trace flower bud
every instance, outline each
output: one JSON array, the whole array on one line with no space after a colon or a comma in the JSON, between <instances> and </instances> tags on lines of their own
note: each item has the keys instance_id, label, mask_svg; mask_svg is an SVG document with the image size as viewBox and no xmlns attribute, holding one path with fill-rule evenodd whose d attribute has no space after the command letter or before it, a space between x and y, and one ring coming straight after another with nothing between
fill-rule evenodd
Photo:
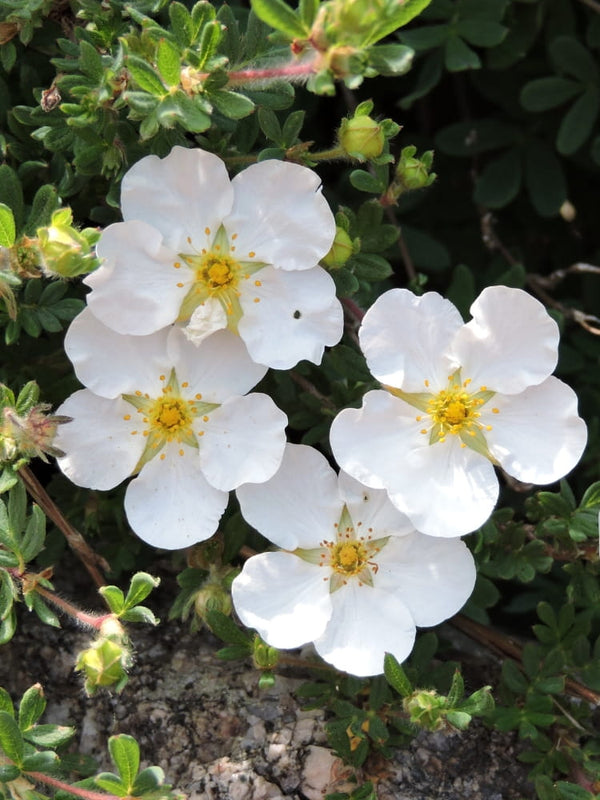
<instances>
[{"instance_id":1,"label":"flower bud","mask_svg":"<svg viewBox=\"0 0 600 800\"><path fill-rule=\"evenodd\" d=\"M105 637L101 635L99 639L87 649L80 653L75 667L75 671L82 671L85 676L84 686L87 693L91 695L100 687L114 686L116 691L121 691L127 680L127 668L131 662L131 652L126 643L126 635Z\"/></svg>"},{"instance_id":2,"label":"flower bud","mask_svg":"<svg viewBox=\"0 0 600 800\"><path fill-rule=\"evenodd\" d=\"M334 240L330 250L322 259L322 263L330 269L337 269L343 266L352 255L354 251L353 242L349 235L344 228L337 226Z\"/></svg>"},{"instance_id":3,"label":"flower bud","mask_svg":"<svg viewBox=\"0 0 600 800\"><path fill-rule=\"evenodd\" d=\"M413 190L426 187L432 184L436 177L435 174L430 172L433 162L433 151L428 151L422 154L421 158L415 158L416 150L415 146L409 146L402 150L400 159L396 169L396 179L402 186L406 190Z\"/></svg>"},{"instance_id":4,"label":"flower bud","mask_svg":"<svg viewBox=\"0 0 600 800\"><path fill-rule=\"evenodd\" d=\"M93 246L100 235L95 229L87 229L80 231L73 227L72 211L68 208L56 210L52 215L51 224L47 227L42 227L37 230L37 244L40 256L42 271L49 276L59 276L65 278L70 278L90 272L99 265L93 250Z\"/></svg>"},{"instance_id":5,"label":"flower bud","mask_svg":"<svg viewBox=\"0 0 600 800\"><path fill-rule=\"evenodd\" d=\"M253 642L253 650L252 654L254 666L258 669L269 671L275 667L279 660L279 651L275 648L270 646L260 638L257 634Z\"/></svg>"},{"instance_id":6,"label":"flower bud","mask_svg":"<svg viewBox=\"0 0 600 800\"><path fill-rule=\"evenodd\" d=\"M403 701L404 710L409 714L410 721L430 731L437 731L444 727L444 715L447 705L446 698L437 694L434 690L417 690L411 695L405 698Z\"/></svg>"},{"instance_id":7,"label":"flower bud","mask_svg":"<svg viewBox=\"0 0 600 800\"><path fill-rule=\"evenodd\" d=\"M361 162L378 157L382 154L385 142L385 136L381 125L368 115L360 115L352 118L343 120L339 132L339 139L340 145L344 152Z\"/></svg>"},{"instance_id":8,"label":"flower bud","mask_svg":"<svg viewBox=\"0 0 600 800\"><path fill-rule=\"evenodd\" d=\"M207 612L212 611L217 611L230 617L232 610L232 602L230 593L226 591L220 583L211 581L207 581L197 593L194 602L194 609L197 616L200 620L205 621Z\"/></svg>"},{"instance_id":9,"label":"flower bud","mask_svg":"<svg viewBox=\"0 0 600 800\"><path fill-rule=\"evenodd\" d=\"M47 403L33 406L25 415L19 415L13 407L5 406L2 413L3 418L0 430L0 460L5 461L13 460L18 455L27 458L39 457L47 462L46 453L55 457L63 457L64 453L53 445L58 425L71 421L69 417L45 414L50 407Z\"/></svg>"}]
</instances>

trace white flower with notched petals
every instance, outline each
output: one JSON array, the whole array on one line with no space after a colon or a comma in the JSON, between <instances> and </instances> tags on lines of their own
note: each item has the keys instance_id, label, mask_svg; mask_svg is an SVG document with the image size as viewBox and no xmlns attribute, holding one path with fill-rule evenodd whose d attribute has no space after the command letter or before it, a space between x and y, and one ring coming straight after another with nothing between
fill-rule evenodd
<instances>
[{"instance_id":1,"label":"white flower with notched petals","mask_svg":"<svg viewBox=\"0 0 600 800\"><path fill-rule=\"evenodd\" d=\"M103 231L96 250L103 265L84 280L92 289L87 301L95 316L120 334L148 335L177 321L195 344L225 327L242 337L253 360L270 367L286 370L304 358L319 364L325 347L336 344L342 336L343 314L331 276L317 264L329 250L335 234L335 219L320 190L320 180L314 172L300 165L269 160L248 167L231 181L222 160L209 152L176 146L166 158L148 155L135 164L123 178L121 199L124 222L111 225Z\"/></svg>"},{"instance_id":2,"label":"white flower with notched petals","mask_svg":"<svg viewBox=\"0 0 600 800\"><path fill-rule=\"evenodd\" d=\"M395 508L384 491L368 488L341 472L339 478L320 453L303 445L287 445L280 469L267 483L238 487L237 494L244 517L265 536L286 550L253 555L233 582L232 595L236 611L245 625L256 629L267 643L277 648L293 648L313 641L318 654L337 668L362 677L382 673L385 652L390 652L401 662L410 654L415 638L415 626L434 626L458 611L471 594L475 580L475 567L471 554L460 539L437 539L417 533L406 517Z\"/></svg>"},{"instance_id":3,"label":"white flower with notched petals","mask_svg":"<svg viewBox=\"0 0 600 800\"><path fill-rule=\"evenodd\" d=\"M558 327L540 303L522 290L493 285L485 289L471 307L472 320L465 325L455 306L434 291L418 297L408 290L398 289L385 292L365 315L360 331L360 343L371 371L385 388L366 393L361 409L344 409L333 422L330 442L340 467L369 486L386 489L395 505L408 515L417 529L434 536L459 536L475 529L485 522L493 510L499 491L494 464L522 482L541 484L554 482L569 472L579 460L587 440L586 425L577 413L577 397L570 388L551 374L557 364Z\"/></svg>"},{"instance_id":4,"label":"white flower with notched petals","mask_svg":"<svg viewBox=\"0 0 600 800\"><path fill-rule=\"evenodd\" d=\"M66 350L85 389L75 392L61 405L59 413L73 418L58 434L55 442L66 455L57 460L64 473L78 486L108 490L135 474L125 493L125 509L130 526L145 542L167 549L181 548L212 536L228 501L228 492L245 482L267 480L279 467L284 450L286 417L267 395L258 393L246 394L263 376L267 369L252 362L240 338L224 330L196 348L176 326L148 336L123 336L103 326L87 308L72 322L64 342Z\"/></svg>"}]
</instances>

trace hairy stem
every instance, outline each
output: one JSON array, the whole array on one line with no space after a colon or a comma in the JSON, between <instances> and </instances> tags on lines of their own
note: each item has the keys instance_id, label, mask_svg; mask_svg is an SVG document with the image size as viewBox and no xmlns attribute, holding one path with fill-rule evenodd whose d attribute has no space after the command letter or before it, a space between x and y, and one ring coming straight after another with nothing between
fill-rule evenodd
<instances>
[{"instance_id":1,"label":"hairy stem","mask_svg":"<svg viewBox=\"0 0 600 800\"><path fill-rule=\"evenodd\" d=\"M90 790L68 784L62 781L39 772L26 772L25 775L35 781L40 782L79 797L83 798L83 800L122 800L114 795Z\"/></svg>"}]
</instances>

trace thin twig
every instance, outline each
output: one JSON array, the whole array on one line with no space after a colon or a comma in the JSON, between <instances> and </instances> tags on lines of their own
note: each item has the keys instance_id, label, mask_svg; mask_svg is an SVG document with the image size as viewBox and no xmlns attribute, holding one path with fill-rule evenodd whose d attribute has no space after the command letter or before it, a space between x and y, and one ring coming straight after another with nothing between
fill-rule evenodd
<instances>
[{"instance_id":1,"label":"thin twig","mask_svg":"<svg viewBox=\"0 0 600 800\"><path fill-rule=\"evenodd\" d=\"M597 13L600 13L600 3L596 2L596 0L581 0L579 1L586 5Z\"/></svg>"},{"instance_id":2,"label":"thin twig","mask_svg":"<svg viewBox=\"0 0 600 800\"><path fill-rule=\"evenodd\" d=\"M105 582L99 571L100 568L105 572L110 571L110 566L104 558L94 552L82 536L65 517L29 468L25 466L19 470L19 474L29 494L46 515L62 532L71 548L81 560L98 587L104 586Z\"/></svg>"},{"instance_id":3,"label":"thin twig","mask_svg":"<svg viewBox=\"0 0 600 800\"><path fill-rule=\"evenodd\" d=\"M289 375L301 388L318 399L326 408L334 410L338 407L334 404L328 397L324 395L307 379L293 370L290 370Z\"/></svg>"}]
</instances>

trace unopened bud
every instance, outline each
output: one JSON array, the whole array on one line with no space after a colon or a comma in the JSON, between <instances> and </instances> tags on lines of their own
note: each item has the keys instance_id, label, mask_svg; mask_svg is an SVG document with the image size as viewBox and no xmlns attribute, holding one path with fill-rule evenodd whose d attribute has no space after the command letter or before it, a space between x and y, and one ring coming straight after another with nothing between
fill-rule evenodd
<instances>
[{"instance_id":1,"label":"unopened bud","mask_svg":"<svg viewBox=\"0 0 600 800\"><path fill-rule=\"evenodd\" d=\"M58 209L53 213L50 226L42 227L37 230L37 244L40 256L42 269L46 275L70 278L90 272L96 268L99 263L94 254L93 247L99 236L99 232L94 229L77 230L72 224L73 220L70 208Z\"/></svg>"},{"instance_id":2,"label":"unopened bud","mask_svg":"<svg viewBox=\"0 0 600 800\"><path fill-rule=\"evenodd\" d=\"M346 153L361 162L378 157L382 154L385 142L385 137L382 127L377 121L366 115L360 115L352 118L343 120L339 132L339 144Z\"/></svg>"},{"instance_id":3,"label":"unopened bud","mask_svg":"<svg viewBox=\"0 0 600 800\"><path fill-rule=\"evenodd\" d=\"M437 176L431 172L433 161L433 151L428 151L422 154L420 158L415 157L416 149L414 146L408 146L402 150L400 159L396 169L396 179L402 186L406 190L413 190L423 188L432 184Z\"/></svg>"},{"instance_id":4,"label":"unopened bud","mask_svg":"<svg viewBox=\"0 0 600 800\"><path fill-rule=\"evenodd\" d=\"M444 713L447 705L446 698L437 694L434 690L419 690L403 700L404 709L409 715L410 721L430 731L437 731L444 727L445 723L444 718Z\"/></svg>"},{"instance_id":5,"label":"unopened bud","mask_svg":"<svg viewBox=\"0 0 600 800\"><path fill-rule=\"evenodd\" d=\"M131 662L131 651L127 644L125 636L108 638L101 636L92 646L80 653L75 667L75 671L82 671L85 676L85 691L91 695L100 687L114 687L116 691L121 691L127 680L127 670Z\"/></svg>"},{"instance_id":6,"label":"unopened bud","mask_svg":"<svg viewBox=\"0 0 600 800\"><path fill-rule=\"evenodd\" d=\"M344 228L337 226L333 243L329 251L322 260L323 264L330 269L337 269L343 266L352 255L354 251L353 242L351 238Z\"/></svg>"},{"instance_id":7,"label":"unopened bud","mask_svg":"<svg viewBox=\"0 0 600 800\"><path fill-rule=\"evenodd\" d=\"M256 635L253 644L253 650L252 654L254 666L258 669L265 670L271 670L276 666L279 660L279 652L276 648L272 647L262 640L260 636Z\"/></svg>"},{"instance_id":8,"label":"unopened bud","mask_svg":"<svg viewBox=\"0 0 600 800\"><path fill-rule=\"evenodd\" d=\"M53 445L58 426L70 421L70 417L47 414L50 406L46 404L40 404L30 409L25 415L19 415L14 408L6 406L3 410L3 418L0 433L0 460L13 460L17 455L27 458L39 457L47 462L46 454L59 458L65 454Z\"/></svg>"},{"instance_id":9,"label":"unopened bud","mask_svg":"<svg viewBox=\"0 0 600 800\"><path fill-rule=\"evenodd\" d=\"M200 620L205 621L207 612L213 611L217 611L225 615L230 616L232 611L232 602L230 593L226 591L220 583L208 581L202 587L195 596L194 605L195 613Z\"/></svg>"}]
</instances>

